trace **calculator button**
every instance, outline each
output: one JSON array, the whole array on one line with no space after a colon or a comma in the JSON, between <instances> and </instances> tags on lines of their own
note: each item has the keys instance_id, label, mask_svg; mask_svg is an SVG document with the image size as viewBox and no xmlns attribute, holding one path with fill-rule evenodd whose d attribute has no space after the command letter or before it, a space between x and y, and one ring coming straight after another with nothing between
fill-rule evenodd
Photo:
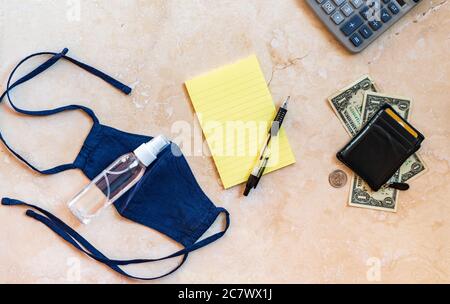
<instances>
[{"instance_id":1,"label":"calculator button","mask_svg":"<svg viewBox=\"0 0 450 304\"><path fill-rule=\"evenodd\" d=\"M337 6L341 6L345 1L346 0L333 0L333 1Z\"/></svg>"},{"instance_id":2,"label":"calculator button","mask_svg":"<svg viewBox=\"0 0 450 304\"><path fill-rule=\"evenodd\" d=\"M350 1L352 4L356 9L360 8L363 4L364 0L350 0Z\"/></svg>"},{"instance_id":3,"label":"calculator button","mask_svg":"<svg viewBox=\"0 0 450 304\"><path fill-rule=\"evenodd\" d=\"M356 33L354 34L350 37L350 39L351 41L355 47L359 47L363 42L363 39Z\"/></svg>"},{"instance_id":4,"label":"calculator button","mask_svg":"<svg viewBox=\"0 0 450 304\"><path fill-rule=\"evenodd\" d=\"M367 39L372 36L373 33L371 29L366 25L364 25L364 27L363 25L359 31L360 34L366 39Z\"/></svg>"},{"instance_id":5,"label":"calculator button","mask_svg":"<svg viewBox=\"0 0 450 304\"><path fill-rule=\"evenodd\" d=\"M375 31L376 31L382 27L382 23L380 21L374 20L375 21L370 21L369 24L371 28Z\"/></svg>"},{"instance_id":6,"label":"calculator button","mask_svg":"<svg viewBox=\"0 0 450 304\"><path fill-rule=\"evenodd\" d=\"M378 12L380 11L382 5L381 4L381 0L367 0L366 3L366 4L370 9L369 11L371 15L367 16L369 17L369 20L373 20L374 18L378 18L379 20L379 16Z\"/></svg>"},{"instance_id":7,"label":"calculator button","mask_svg":"<svg viewBox=\"0 0 450 304\"><path fill-rule=\"evenodd\" d=\"M338 11L339 12L334 13L331 17L335 24L338 25L342 23L344 21L345 17Z\"/></svg>"},{"instance_id":8,"label":"calculator button","mask_svg":"<svg viewBox=\"0 0 450 304\"><path fill-rule=\"evenodd\" d=\"M367 6L363 7L360 11L360 15L366 20L368 19L369 15L369 8L370 7Z\"/></svg>"},{"instance_id":9,"label":"calculator button","mask_svg":"<svg viewBox=\"0 0 450 304\"><path fill-rule=\"evenodd\" d=\"M351 34L359 28L363 23L363 22L362 18L358 15L355 15L341 27L341 31L347 36L351 35Z\"/></svg>"},{"instance_id":10,"label":"calculator button","mask_svg":"<svg viewBox=\"0 0 450 304\"><path fill-rule=\"evenodd\" d=\"M354 10L353 9L347 2L346 4L342 6L341 10L344 14L344 15L348 17L349 16L353 13Z\"/></svg>"},{"instance_id":11,"label":"calculator button","mask_svg":"<svg viewBox=\"0 0 450 304\"><path fill-rule=\"evenodd\" d=\"M329 15L335 10L335 6L330 2L332 1L329 1L325 2L322 6L323 10Z\"/></svg>"},{"instance_id":12,"label":"calculator button","mask_svg":"<svg viewBox=\"0 0 450 304\"><path fill-rule=\"evenodd\" d=\"M368 6L364 6L360 11L360 15L366 20L373 20L375 18L376 14L376 9Z\"/></svg>"},{"instance_id":13,"label":"calculator button","mask_svg":"<svg viewBox=\"0 0 450 304\"><path fill-rule=\"evenodd\" d=\"M385 23L389 22L392 18L391 16L386 9L383 8L381 11L381 20Z\"/></svg>"},{"instance_id":14,"label":"calculator button","mask_svg":"<svg viewBox=\"0 0 450 304\"><path fill-rule=\"evenodd\" d=\"M320 4L324 2L324 0L316 0L317 3Z\"/></svg>"},{"instance_id":15,"label":"calculator button","mask_svg":"<svg viewBox=\"0 0 450 304\"><path fill-rule=\"evenodd\" d=\"M393 2L389 4L388 5L389 10L393 13L391 14L394 14L395 15L399 13L399 9L397 5Z\"/></svg>"},{"instance_id":16,"label":"calculator button","mask_svg":"<svg viewBox=\"0 0 450 304\"><path fill-rule=\"evenodd\" d=\"M360 11L361 16L366 20L367 20L371 21L375 19L379 19L379 13L378 15L379 10L379 6L372 6L374 7L364 6Z\"/></svg>"}]
</instances>

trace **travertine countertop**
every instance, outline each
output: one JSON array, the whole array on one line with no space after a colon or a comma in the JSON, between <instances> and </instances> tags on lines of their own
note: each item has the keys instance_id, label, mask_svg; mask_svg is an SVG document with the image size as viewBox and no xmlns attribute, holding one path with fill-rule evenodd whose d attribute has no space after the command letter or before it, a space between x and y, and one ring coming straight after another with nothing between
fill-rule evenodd
<instances>
[{"instance_id":1,"label":"travertine countertop","mask_svg":"<svg viewBox=\"0 0 450 304\"><path fill-rule=\"evenodd\" d=\"M232 227L223 239L191 255L180 271L158 282L167 283L197 283L220 282L248 283L373 282L450 282L450 103L450 0L425 1L362 54L352 56L338 44L301 0L228 0L224 1L192 0L126 0L66 1L52 0L0 1L0 53L2 90L13 66L26 55L40 51L58 51L68 46L71 55L109 73L134 87L134 94L126 97L69 63L59 63L41 77L15 91L13 95L18 105L28 109L44 109L72 103L82 104L93 108L104 124L135 133L175 137L172 124L182 121L197 125L191 104L182 85L187 79L255 53L259 59L276 103L289 94L296 100L286 122L286 129L298 160L297 164L267 176L260 188L247 199L242 199L240 186L224 192L211 158L198 156L187 157L201 186L217 205L226 207L232 214ZM337 190L328 185L329 172L343 167L334 157L336 151L348 140L348 136L326 102L328 96L364 74L370 74L384 92L414 98L412 121L427 137L421 153L429 168L428 173L412 182L412 190L401 194L398 211L394 214L346 207L349 187ZM0 158L0 195L20 198L47 208L69 223L112 258L157 257L178 247L158 234L122 219L111 208L91 225L82 228L72 216L64 203L87 181L80 172L74 171L47 177L36 174L18 162L2 144ZM24 215L24 209L0 207L0 282L14 283L132 282L78 253L43 226ZM81 113L68 113L46 118L20 117L3 104L0 113L0 127L4 136L33 163L42 168L73 161L90 127L90 121ZM175 262L129 270L141 274L162 271ZM194 136L202 136L198 125L193 131ZM32 69L30 63L21 72Z\"/></svg>"}]
</instances>

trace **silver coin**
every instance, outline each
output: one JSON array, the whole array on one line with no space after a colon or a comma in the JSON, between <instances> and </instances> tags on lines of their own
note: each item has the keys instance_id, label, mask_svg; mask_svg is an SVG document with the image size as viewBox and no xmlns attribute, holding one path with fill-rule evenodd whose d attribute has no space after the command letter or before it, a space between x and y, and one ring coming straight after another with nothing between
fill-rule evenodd
<instances>
[{"instance_id":1,"label":"silver coin","mask_svg":"<svg viewBox=\"0 0 450 304\"><path fill-rule=\"evenodd\" d=\"M332 187L336 188L340 188L344 187L347 183L348 180L347 175L344 171L340 170L336 170L330 174L329 177L329 182Z\"/></svg>"}]
</instances>

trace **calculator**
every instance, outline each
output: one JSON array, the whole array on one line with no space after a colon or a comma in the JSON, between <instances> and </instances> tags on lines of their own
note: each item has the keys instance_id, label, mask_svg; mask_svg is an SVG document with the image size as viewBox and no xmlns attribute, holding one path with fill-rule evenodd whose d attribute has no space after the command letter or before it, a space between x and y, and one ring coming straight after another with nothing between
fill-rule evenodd
<instances>
[{"instance_id":1,"label":"calculator","mask_svg":"<svg viewBox=\"0 0 450 304\"><path fill-rule=\"evenodd\" d=\"M417 5L422 0L306 0L317 15L338 40L350 51L354 53L360 52L381 35L385 31Z\"/></svg>"}]
</instances>

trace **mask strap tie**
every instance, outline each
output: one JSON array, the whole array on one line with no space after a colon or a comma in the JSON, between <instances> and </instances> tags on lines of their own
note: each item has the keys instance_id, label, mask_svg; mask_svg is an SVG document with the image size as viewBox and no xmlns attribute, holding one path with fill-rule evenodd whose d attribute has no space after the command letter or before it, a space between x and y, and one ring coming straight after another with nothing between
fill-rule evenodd
<instances>
[{"instance_id":1,"label":"mask strap tie","mask_svg":"<svg viewBox=\"0 0 450 304\"><path fill-rule=\"evenodd\" d=\"M42 208L16 200L3 197L2 204L7 206L20 205L35 209L44 215L39 214L31 210L27 210L26 215L44 224L55 233L79 250L93 259L105 264L115 271L130 278L142 280L156 280L167 276L173 273L183 265L187 259L189 253L199 249L215 241L223 236L230 226L229 212L222 208L217 208L217 216L224 212L226 216L226 225L223 231L219 232L179 251L162 258L152 259L117 260L112 260L108 258L98 250L74 230L58 218ZM167 273L157 277L138 277L128 274L118 266L147 263L161 261L177 257L183 256L182 261L173 269Z\"/></svg>"},{"instance_id":2,"label":"mask strap tie","mask_svg":"<svg viewBox=\"0 0 450 304\"><path fill-rule=\"evenodd\" d=\"M94 112L90 109L84 106L78 105L70 105L48 110L30 111L17 107L12 100L10 93L14 88L30 80L50 68L61 59L67 60L108 83L122 92L127 95L131 93L132 89L120 82L100 71L90 66L76 60L66 55L70 51L66 48L59 53L45 52L36 53L28 56L19 62L13 70L8 78L6 91L0 96L0 104L6 96L12 108L18 113L30 116L48 116L67 111L81 110L91 117L94 124L92 129L96 128L99 124L99 121ZM47 170L41 170L31 164L16 152L6 141L0 131L0 139L11 153L33 170L44 175L49 175L59 173L68 170L77 168L73 163L58 166ZM13 77L20 66L30 59L42 55L50 55L52 57L27 74L11 84Z\"/></svg>"}]
</instances>

